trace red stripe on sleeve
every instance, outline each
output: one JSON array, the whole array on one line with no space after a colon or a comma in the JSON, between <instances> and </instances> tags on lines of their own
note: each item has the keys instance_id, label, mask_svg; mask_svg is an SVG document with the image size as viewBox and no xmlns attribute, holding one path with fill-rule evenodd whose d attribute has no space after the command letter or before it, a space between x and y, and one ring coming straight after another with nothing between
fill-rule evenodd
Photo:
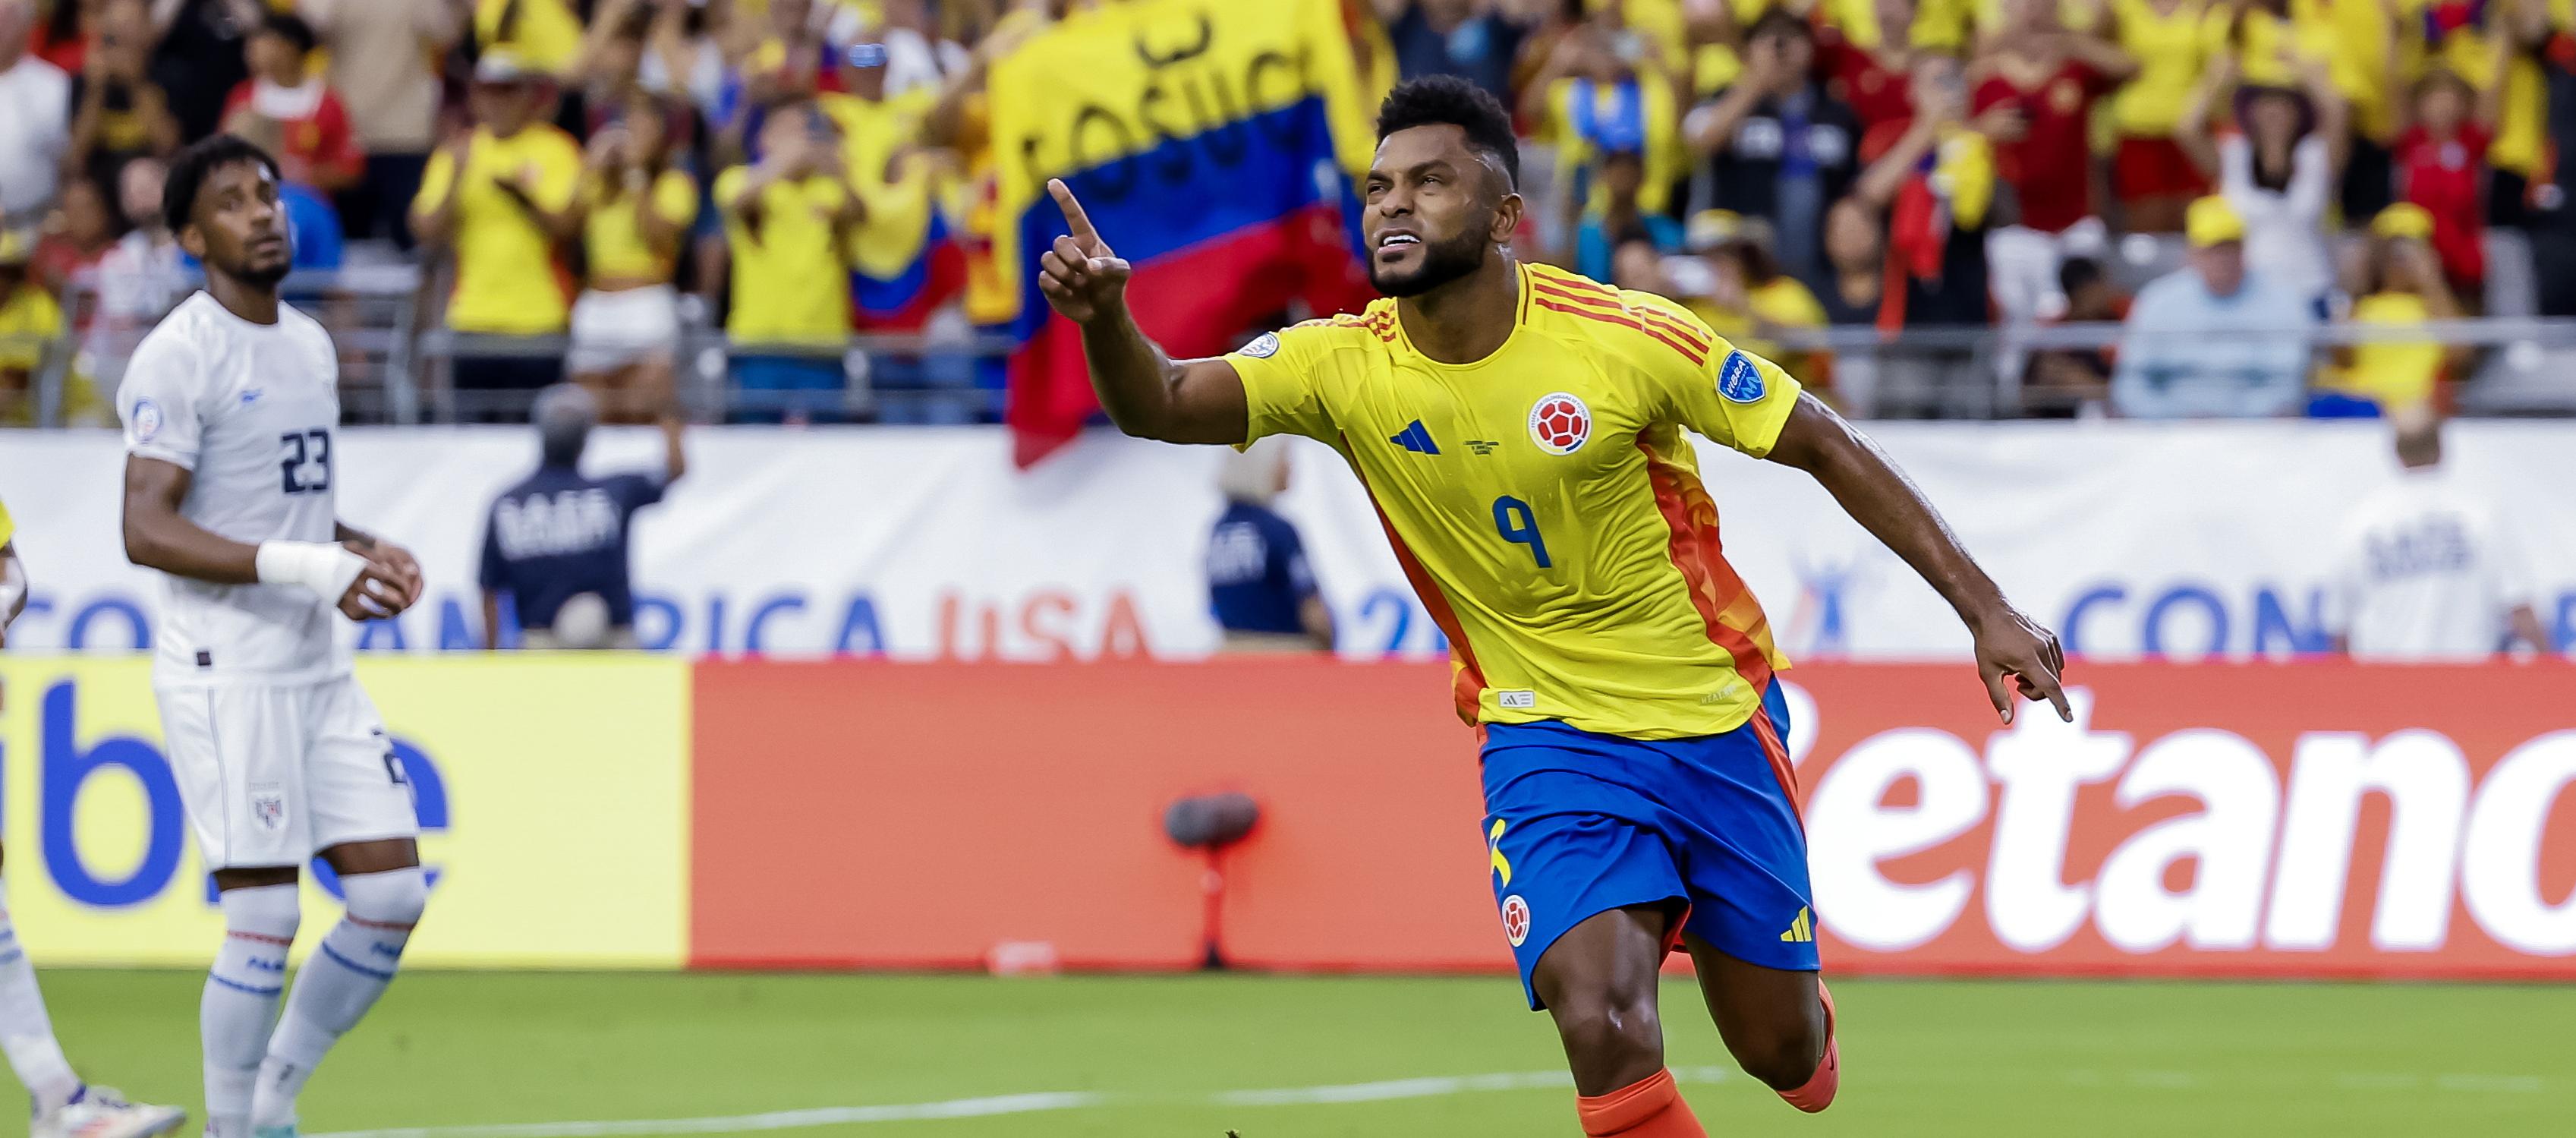
<instances>
[{"instance_id":1,"label":"red stripe on sleeve","mask_svg":"<svg viewBox=\"0 0 2576 1138\"><path fill-rule=\"evenodd\" d=\"M1705 350L1695 349L1688 343L1657 326L1651 325L1633 317L1615 312L1606 312L1542 297L1535 302L1540 306L1556 311L1631 328L1650 336L1676 351L1696 366L1704 366L1707 359Z\"/></svg>"}]
</instances>

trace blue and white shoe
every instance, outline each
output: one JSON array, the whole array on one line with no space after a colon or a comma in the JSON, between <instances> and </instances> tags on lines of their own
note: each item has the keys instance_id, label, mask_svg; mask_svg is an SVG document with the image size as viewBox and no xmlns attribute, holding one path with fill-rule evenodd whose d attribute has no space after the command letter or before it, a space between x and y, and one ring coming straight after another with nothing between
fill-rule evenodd
<instances>
[{"instance_id":1,"label":"blue and white shoe","mask_svg":"<svg viewBox=\"0 0 2576 1138\"><path fill-rule=\"evenodd\" d=\"M121 1093L111 1088L93 1086L85 1087L72 1103L33 1119L30 1138L150 1138L175 1132L185 1124L187 1113L179 1108L127 1102Z\"/></svg>"},{"instance_id":2,"label":"blue and white shoe","mask_svg":"<svg viewBox=\"0 0 2576 1138\"><path fill-rule=\"evenodd\" d=\"M258 1127L254 1129L253 1138L300 1138L298 1124L290 1123L280 1126Z\"/></svg>"}]
</instances>

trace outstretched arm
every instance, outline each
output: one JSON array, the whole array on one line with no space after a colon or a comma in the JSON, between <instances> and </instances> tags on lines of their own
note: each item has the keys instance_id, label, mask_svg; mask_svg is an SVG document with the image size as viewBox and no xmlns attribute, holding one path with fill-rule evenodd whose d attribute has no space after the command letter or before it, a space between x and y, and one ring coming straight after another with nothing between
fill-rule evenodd
<instances>
[{"instance_id":1,"label":"outstretched arm","mask_svg":"<svg viewBox=\"0 0 2576 1138\"><path fill-rule=\"evenodd\" d=\"M2014 718L2014 688L2025 698L2050 702L2064 719L2072 716L2058 680L2065 664L2057 637L2013 608L1993 581L1980 569L1920 492L1870 441L1812 395L1802 395L1767 458L1809 472L1855 520L1908 563L1956 610L1973 634L1978 667L1995 708L2006 724Z\"/></svg>"},{"instance_id":2,"label":"outstretched arm","mask_svg":"<svg viewBox=\"0 0 2576 1138\"><path fill-rule=\"evenodd\" d=\"M1050 180L1049 190L1068 220L1071 231L1040 258L1040 288L1053 308L1079 326L1091 381L1109 418L1124 434L1174 443L1241 444L1249 435L1249 412L1241 377L1222 359L1174 361L1138 327L1123 296L1132 267L1104 242L1067 186L1061 180Z\"/></svg>"}]
</instances>

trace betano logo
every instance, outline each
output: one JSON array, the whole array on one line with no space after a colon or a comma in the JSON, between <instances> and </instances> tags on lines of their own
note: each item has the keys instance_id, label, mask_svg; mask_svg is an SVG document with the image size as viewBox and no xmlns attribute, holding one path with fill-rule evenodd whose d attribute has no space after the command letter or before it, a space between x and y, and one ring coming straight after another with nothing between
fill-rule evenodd
<instances>
[{"instance_id":1,"label":"betano logo","mask_svg":"<svg viewBox=\"0 0 2576 1138\"><path fill-rule=\"evenodd\" d=\"M2032 955L2076 948L2087 923L2113 958L2186 947L2197 953L2321 953L2391 963L2453 945L2455 908L2503 952L2498 962L2576 954L2576 897L2567 896L2567 837L2543 845L2559 800L2576 788L2576 730L2546 731L2510 747L2476 779L2460 746L2444 734L2420 727L2379 736L2329 729L2296 734L2285 767L2244 735L2210 726L2177 730L2140 745L2127 733L2091 730L2092 692L2070 688L2076 722L2026 713L1979 752L1958 736L1932 727L1900 727L1863 738L1828 764L1806 763L1815 905L1839 941L1878 954L1928 947L1982 958L1981 942ZM2368 919L2370 950L2338 943L2348 885L2375 844L2383 850ZM2385 830L2362 826L2365 797L2385 799ZM1966 921L1972 900L1983 900L1983 931Z\"/></svg>"}]
</instances>

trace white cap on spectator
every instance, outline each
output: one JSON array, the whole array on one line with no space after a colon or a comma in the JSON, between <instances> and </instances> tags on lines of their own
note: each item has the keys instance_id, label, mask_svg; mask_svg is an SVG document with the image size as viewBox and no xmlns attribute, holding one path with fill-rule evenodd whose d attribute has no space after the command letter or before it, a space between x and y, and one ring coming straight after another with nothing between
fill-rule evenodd
<instances>
[{"instance_id":1,"label":"white cap on spectator","mask_svg":"<svg viewBox=\"0 0 2576 1138\"><path fill-rule=\"evenodd\" d=\"M503 47L485 51L478 59L474 71L474 81L481 83L509 83L526 81L538 77L538 72L529 66L514 52Z\"/></svg>"}]
</instances>

